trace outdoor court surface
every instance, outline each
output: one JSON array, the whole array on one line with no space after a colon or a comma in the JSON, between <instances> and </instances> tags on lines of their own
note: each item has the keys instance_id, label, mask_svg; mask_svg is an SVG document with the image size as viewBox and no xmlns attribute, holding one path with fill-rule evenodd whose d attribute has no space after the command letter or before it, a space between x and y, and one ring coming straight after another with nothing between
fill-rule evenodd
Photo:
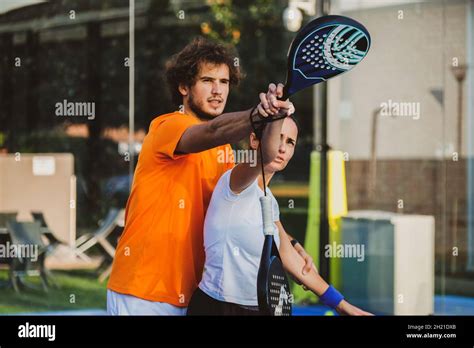
<instances>
[{"instance_id":1,"label":"outdoor court surface","mask_svg":"<svg viewBox=\"0 0 474 348\"><path fill-rule=\"evenodd\" d=\"M434 315L474 315L474 298L449 295L445 296L439 296L435 296L435 311ZM309 306L293 306L293 315L298 316L311 316L336 315L336 313L325 306L321 305L313 305ZM15 315L61 315L59 316L68 315L98 315L96 316L106 315L106 311L102 309L85 309L87 310L67 311L58 311L35 313L21 313Z\"/></svg>"}]
</instances>

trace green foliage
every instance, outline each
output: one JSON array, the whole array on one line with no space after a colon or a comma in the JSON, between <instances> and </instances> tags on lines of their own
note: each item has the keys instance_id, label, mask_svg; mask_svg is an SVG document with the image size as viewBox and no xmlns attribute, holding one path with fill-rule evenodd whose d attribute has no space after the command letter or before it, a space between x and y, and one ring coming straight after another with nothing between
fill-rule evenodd
<instances>
[{"instance_id":1,"label":"green foliage","mask_svg":"<svg viewBox=\"0 0 474 348\"><path fill-rule=\"evenodd\" d=\"M259 26L275 26L281 23L282 14L284 5L281 2L273 0L259 0L255 1L252 1L252 3L249 7L249 12L252 18L256 21Z\"/></svg>"},{"instance_id":2,"label":"green foliage","mask_svg":"<svg viewBox=\"0 0 474 348\"><path fill-rule=\"evenodd\" d=\"M201 26L202 33L216 40L235 45L241 43L241 36L244 26L248 25L250 20L253 25L259 27L271 27L279 25L283 8L279 2L274 0L241 1L225 0L208 0L207 3L209 4L213 18L212 23L203 22ZM256 33L259 36L263 33L259 28Z\"/></svg>"}]
</instances>

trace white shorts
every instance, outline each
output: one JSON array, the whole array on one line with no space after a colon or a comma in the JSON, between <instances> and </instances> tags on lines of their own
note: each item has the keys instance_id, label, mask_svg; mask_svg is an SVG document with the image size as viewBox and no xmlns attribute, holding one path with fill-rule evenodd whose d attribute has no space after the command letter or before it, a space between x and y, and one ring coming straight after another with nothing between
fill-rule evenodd
<instances>
[{"instance_id":1,"label":"white shorts","mask_svg":"<svg viewBox=\"0 0 474 348\"><path fill-rule=\"evenodd\" d=\"M185 316L187 308L185 307L179 307L163 302L155 302L142 299L134 296L122 294L107 289L107 313L110 315L158 315L181 316Z\"/></svg>"}]
</instances>

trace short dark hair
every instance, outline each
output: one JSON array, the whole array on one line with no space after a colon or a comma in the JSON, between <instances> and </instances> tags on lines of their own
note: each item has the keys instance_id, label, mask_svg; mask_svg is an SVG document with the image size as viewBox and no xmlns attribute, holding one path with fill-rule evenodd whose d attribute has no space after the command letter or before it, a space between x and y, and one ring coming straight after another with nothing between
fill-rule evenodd
<instances>
[{"instance_id":1,"label":"short dark hair","mask_svg":"<svg viewBox=\"0 0 474 348\"><path fill-rule=\"evenodd\" d=\"M286 118L290 118L293 121L296 126L298 133L299 131L299 127L300 129L299 122L297 120L293 115L293 114L291 115Z\"/></svg>"},{"instance_id":2,"label":"short dark hair","mask_svg":"<svg viewBox=\"0 0 474 348\"><path fill-rule=\"evenodd\" d=\"M231 48L217 42L201 37L197 37L192 41L178 53L173 56L166 64L166 78L168 86L173 102L177 105L182 104L182 96L178 89L181 84L190 87L195 84L201 63L226 64L229 69L230 85L238 85L242 77L240 67L234 63L236 56Z\"/></svg>"}]
</instances>

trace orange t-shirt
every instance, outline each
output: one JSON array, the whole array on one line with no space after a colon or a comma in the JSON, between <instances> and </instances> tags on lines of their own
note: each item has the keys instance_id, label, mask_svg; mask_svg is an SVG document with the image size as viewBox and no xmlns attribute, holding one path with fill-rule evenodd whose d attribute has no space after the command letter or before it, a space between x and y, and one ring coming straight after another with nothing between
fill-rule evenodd
<instances>
[{"instance_id":1,"label":"orange t-shirt","mask_svg":"<svg viewBox=\"0 0 474 348\"><path fill-rule=\"evenodd\" d=\"M127 203L125 219L125 228L117 246L108 288L118 293L127 294L151 301L164 302L183 307L187 305L201 278L205 259L203 240L203 229L204 219L213 190L222 174L233 166L232 156L225 156L233 151L228 144L198 153L188 154L174 154L176 147L183 133L188 127L201 123L196 117L176 112L155 118L150 125L149 133L145 137L134 176L131 193Z\"/></svg>"}]
</instances>

